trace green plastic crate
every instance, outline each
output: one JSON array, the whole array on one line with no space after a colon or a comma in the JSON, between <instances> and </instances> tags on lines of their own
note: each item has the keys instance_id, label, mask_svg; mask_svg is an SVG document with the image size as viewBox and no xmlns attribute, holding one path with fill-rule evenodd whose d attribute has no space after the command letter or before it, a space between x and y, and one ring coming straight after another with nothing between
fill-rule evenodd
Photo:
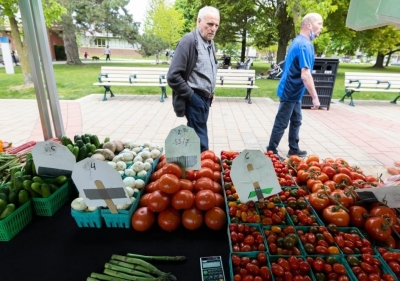
<instances>
[{"instance_id":1,"label":"green plastic crate","mask_svg":"<svg viewBox=\"0 0 400 281\"><path fill-rule=\"evenodd\" d=\"M333 244L329 244L329 246L335 246L339 250L339 254L327 254L325 255L316 253L314 254L308 254L305 249L304 245L301 240L299 237L299 239L301 244L304 251L305 255L314 258L318 256L321 257L331 256L342 255L343 253L338 245L337 245L335 241ZM295 226L296 232L297 234L299 230L303 231L305 233L309 233L311 228L311 226Z\"/></svg>"},{"instance_id":2,"label":"green plastic crate","mask_svg":"<svg viewBox=\"0 0 400 281\"><path fill-rule=\"evenodd\" d=\"M10 216L3 220L0 220L0 241L9 241L23 229L27 225L32 221L32 217L31 200L30 200L21 206L13 212Z\"/></svg>"},{"instance_id":3,"label":"green plastic crate","mask_svg":"<svg viewBox=\"0 0 400 281\"><path fill-rule=\"evenodd\" d=\"M69 196L68 181L50 196L47 198L32 198L33 206L36 215L39 216L51 216L55 213L69 200Z\"/></svg>"},{"instance_id":4,"label":"green plastic crate","mask_svg":"<svg viewBox=\"0 0 400 281\"><path fill-rule=\"evenodd\" d=\"M103 224L103 221L100 208L96 210L91 212L81 211L71 209L71 214L72 216L75 220L78 226L78 227L85 228L83 227L92 228L101 228Z\"/></svg>"},{"instance_id":5,"label":"green plastic crate","mask_svg":"<svg viewBox=\"0 0 400 281\"><path fill-rule=\"evenodd\" d=\"M268 254L268 256L277 256L279 257L281 255L269 253L271 252L269 250L269 245L267 241L267 237L265 233L265 230L270 230L272 227L272 225L268 226L263 226L262 228L263 234L265 238L266 249ZM299 255L296 255L296 257L302 256L306 256L306 254L301 242L299 238L297 237L298 243L297 243L296 247L299 249L300 253ZM291 225L274 225L280 227L283 233L284 228L285 228ZM296 228L295 231L296 237L297 235L297 233Z\"/></svg>"}]
</instances>

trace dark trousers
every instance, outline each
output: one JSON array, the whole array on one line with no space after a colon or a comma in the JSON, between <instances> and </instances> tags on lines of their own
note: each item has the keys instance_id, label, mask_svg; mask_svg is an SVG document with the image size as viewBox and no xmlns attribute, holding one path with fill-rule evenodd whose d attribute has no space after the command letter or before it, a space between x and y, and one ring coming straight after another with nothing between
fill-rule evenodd
<instances>
[{"instance_id":1,"label":"dark trousers","mask_svg":"<svg viewBox=\"0 0 400 281\"><path fill-rule=\"evenodd\" d=\"M110 55L108 54L106 54L106 61L109 60L110 60Z\"/></svg>"},{"instance_id":2,"label":"dark trousers","mask_svg":"<svg viewBox=\"0 0 400 281\"><path fill-rule=\"evenodd\" d=\"M290 123L289 130L289 134L288 138L290 150L295 151L299 151L298 141L299 143L299 135L300 127L302 123L301 102L291 102L281 101L279 107L275 120L271 135L269 144L266 150L272 150L276 155L277 151L277 148L286 128Z\"/></svg>"},{"instance_id":3,"label":"dark trousers","mask_svg":"<svg viewBox=\"0 0 400 281\"><path fill-rule=\"evenodd\" d=\"M209 107L210 109L212 99L204 97L202 97L195 93L192 96L191 100L187 102L185 115L187 119L187 126L193 128L199 137L200 138L201 152L209 149L208 142L208 137L207 122L209 114Z\"/></svg>"}]
</instances>

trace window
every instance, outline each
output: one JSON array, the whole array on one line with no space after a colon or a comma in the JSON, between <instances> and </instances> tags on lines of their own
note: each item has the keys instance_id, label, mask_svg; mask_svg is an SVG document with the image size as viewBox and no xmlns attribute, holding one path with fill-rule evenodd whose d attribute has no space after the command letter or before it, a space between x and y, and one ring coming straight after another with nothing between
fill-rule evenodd
<instances>
[{"instance_id":1,"label":"window","mask_svg":"<svg viewBox=\"0 0 400 281\"><path fill-rule=\"evenodd\" d=\"M106 39L104 38L96 38L94 41L95 46L98 47L105 47L106 45Z\"/></svg>"}]
</instances>

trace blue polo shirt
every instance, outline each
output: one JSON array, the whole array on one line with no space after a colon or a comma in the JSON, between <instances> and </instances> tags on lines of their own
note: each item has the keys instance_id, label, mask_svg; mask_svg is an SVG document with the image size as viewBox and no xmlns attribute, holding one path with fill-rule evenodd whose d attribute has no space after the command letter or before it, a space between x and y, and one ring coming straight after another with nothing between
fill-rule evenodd
<instances>
[{"instance_id":1,"label":"blue polo shirt","mask_svg":"<svg viewBox=\"0 0 400 281\"><path fill-rule=\"evenodd\" d=\"M301 78L301 68L307 68L313 71L314 61L314 47L309 39L302 35L298 35L293 41L289 48L286 58L284 66L284 71L282 77L278 86L277 94L282 101L297 102L301 100L304 94L306 89L303 82Z\"/></svg>"}]
</instances>

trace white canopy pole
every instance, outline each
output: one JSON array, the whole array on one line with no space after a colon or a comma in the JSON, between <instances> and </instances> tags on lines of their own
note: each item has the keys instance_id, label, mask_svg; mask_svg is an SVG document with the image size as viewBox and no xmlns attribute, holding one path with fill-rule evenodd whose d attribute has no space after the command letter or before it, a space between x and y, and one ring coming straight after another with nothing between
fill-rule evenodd
<instances>
[{"instance_id":1,"label":"white canopy pole","mask_svg":"<svg viewBox=\"0 0 400 281\"><path fill-rule=\"evenodd\" d=\"M19 3L28 52L28 56L30 62L32 79L34 83L42 126L45 140L53 137L46 96L46 91L48 96L54 129L57 138L61 139L61 136L64 135L64 130L59 102L51 56L46 28L45 25L41 0L30 0L32 1L19 0Z\"/></svg>"}]
</instances>

